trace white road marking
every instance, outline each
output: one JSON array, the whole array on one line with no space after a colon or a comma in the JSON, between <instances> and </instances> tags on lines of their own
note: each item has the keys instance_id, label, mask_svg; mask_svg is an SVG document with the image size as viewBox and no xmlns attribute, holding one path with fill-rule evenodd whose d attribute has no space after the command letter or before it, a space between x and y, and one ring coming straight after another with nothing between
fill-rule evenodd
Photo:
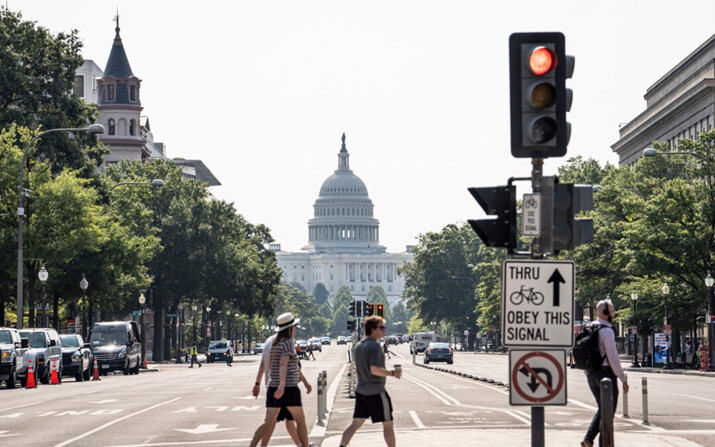
<instances>
[{"instance_id":1,"label":"white road marking","mask_svg":"<svg viewBox=\"0 0 715 447\"><path fill-rule=\"evenodd\" d=\"M0 437L8 437L21 435L19 433L17 434L9 434L9 430L2 430L4 431L0 431Z\"/></svg>"},{"instance_id":2,"label":"white road marking","mask_svg":"<svg viewBox=\"0 0 715 447\"><path fill-rule=\"evenodd\" d=\"M119 400L115 399L105 399L107 400L97 401L90 401L90 403L100 404L117 402Z\"/></svg>"},{"instance_id":3,"label":"white road marking","mask_svg":"<svg viewBox=\"0 0 715 447\"><path fill-rule=\"evenodd\" d=\"M6 408L0 409L0 412L4 411L8 411L12 410L29 406L36 405L44 403L43 401L39 401L41 402L37 402L26 404L20 405L13 407Z\"/></svg>"},{"instance_id":4,"label":"white road marking","mask_svg":"<svg viewBox=\"0 0 715 447\"><path fill-rule=\"evenodd\" d=\"M202 391L209 391L213 389L213 387L209 387L207 388L206 388Z\"/></svg>"},{"instance_id":5,"label":"white road marking","mask_svg":"<svg viewBox=\"0 0 715 447\"><path fill-rule=\"evenodd\" d=\"M416 427L421 429L425 427L419 418L416 412L412 410L410 410L409 413L415 423Z\"/></svg>"},{"instance_id":6,"label":"white road marking","mask_svg":"<svg viewBox=\"0 0 715 447\"><path fill-rule=\"evenodd\" d=\"M232 428L218 428L218 424L202 424L193 429L179 429L175 428L172 430L193 434L202 434L219 432L234 429Z\"/></svg>"},{"instance_id":7,"label":"white road marking","mask_svg":"<svg viewBox=\"0 0 715 447\"><path fill-rule=\"evenodd\" d=\"M403 374L404 377L422 387L432 394L444 403L449 406L456 405L462 405L459 401L443 392L443 391L433 385L423 381L411 375Z\"/></svg>"},{"instance_id":8,"label":"white road marking","mask_svg":"<svg viewBox=\"0 0 715 447\"><path fill-rule=\"evenodd\" d=\"M132 413L120 418L115 419L111 421L93 429L85 433L55 445L54 447L63 447L68 445L76 441L84 438L113 425L117 423L130 418L154 409L167 404L174 402L181 399L181 397L177 397L168 401L163 402L141 410Z\"/></svg>"}]
</instances>

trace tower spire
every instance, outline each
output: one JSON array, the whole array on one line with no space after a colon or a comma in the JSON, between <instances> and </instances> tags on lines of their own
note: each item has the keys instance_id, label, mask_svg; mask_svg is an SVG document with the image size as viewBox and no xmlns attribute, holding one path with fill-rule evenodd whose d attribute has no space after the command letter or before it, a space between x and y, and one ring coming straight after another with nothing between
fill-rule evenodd
<instances>
[{"instance_id":1,"label":"tower spire","mask_svg":"<svg viewBox=\"0 0 715 447\"><path fill-rule=\"evenodd\" d=\"M120 33L119 20L120 16L118 10L118 5L117 8L116 14L114 17L114 19L116 23L115 32L116 32L115 39L121 39L120 36L119 31Z\"/></svg>"},{"instance_id":2,"label":"tower spire","mask_svg":"<svg viewBox=\"0 0 715 447\"><path fill-rule=\"evenodd\" d=\"M349 170L349 154L347 150L345 141L346 135L343 131L342 138L342 145L341 149L339 153L339 159L338 170Z\"/></svg>"}]
</instances>

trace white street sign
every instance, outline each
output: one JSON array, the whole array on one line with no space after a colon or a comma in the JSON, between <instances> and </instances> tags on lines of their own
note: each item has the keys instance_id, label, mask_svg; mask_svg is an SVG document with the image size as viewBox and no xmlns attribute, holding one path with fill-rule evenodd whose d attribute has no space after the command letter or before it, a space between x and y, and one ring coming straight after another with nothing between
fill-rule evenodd
<instances>
[{"instance_id":1,"label":"white street sign","mask_svg":"<svg viewBox=\"0 0 715 447\"><path fill-rule=\"evenodd\" d=\"M565 369L566 353L562 348L561 350L544 350L540 351L514 350L509 350L510 392L510 405L529 405L533 406L556 405L567 405L566 367Z\"/></svg>"},{"instance_id":2,"label":"white street sign","mask_svg":"<svg viewBox=\"0 0 715 447\"><path fill-rule=\"evenodd\" d=\"M524 260L509 259L502 262L502 323L503 345L507 347L571 347L573 343L574 283L574 263L570 261Z\"/></svg>"},{"instance_id":3,"label":"white street sign","mask_svg":"<svg viewBox=\"0 0 715 447\"><path fill-rule=\"evenodd\" d=\"M523 207L522 234L525 236L541 236L541 193L534 193L532 194L524 194L523 199Z\"/></svg>"}]
</instances>

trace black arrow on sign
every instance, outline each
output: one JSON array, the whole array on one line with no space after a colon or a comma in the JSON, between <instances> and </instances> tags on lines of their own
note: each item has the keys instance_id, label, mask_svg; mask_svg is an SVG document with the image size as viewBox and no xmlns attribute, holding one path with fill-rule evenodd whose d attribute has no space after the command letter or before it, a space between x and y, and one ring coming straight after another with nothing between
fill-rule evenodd
<instances>
[{"instance_id":1,"label":"black arrow on sign","mask_svg":"<svg viewBox=\"0 0 715 447\"><path fill-rule=\"evenodd\" d=\"M559 307L560 303L560 287L559 283L565 283L564 279L557 268L548 280L547 283L553 283L553 307Z\"/></svg>"},{"instance_id":2,"label":"black arrow on sign","mask_svg":"<svg viewBox=\"0 0 715 447\"><path fill-rule=\"evenodd\" d=\"M531 374L531 381L526 385L531 389L532 393L539 387L540 383L538 383L536 375L541 374L546 375L546 382L547 388L551 392L553 392L552 388L552 377L551 373L548 369L542 368L528 368L525 366L518 371L529 377Z\"/></svg>"}]
</instances>

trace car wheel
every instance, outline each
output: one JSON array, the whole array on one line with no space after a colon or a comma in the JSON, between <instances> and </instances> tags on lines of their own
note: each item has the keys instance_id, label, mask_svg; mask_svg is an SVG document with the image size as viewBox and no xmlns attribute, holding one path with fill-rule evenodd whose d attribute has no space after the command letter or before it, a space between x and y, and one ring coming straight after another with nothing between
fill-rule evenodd
<instances>
[{"instance_id":1,"label":"car wheel","mask_svg":"<svg viewBox=\"0 0 715 447\"><path fill-rule=\"evenodd\" d=\"M16 387L17 377L15 368L13 367L8 379L6 381L6 385L8 389L13 389Z\"/></svg>"},{"instance_id":2,"label":"car wheel","mask_svg":"<svg viewBox=\"0 0 715 447\"><path fill-rule=\"evenodd\" d=\"M424 359L424 363L427 364L429 364L430 360L429 360L428 356L425 355Z\"/></svg>"},{"instance_id":3,"label":"car wheel","mask_svg":"<svg viewBox=\"0 0 715 447\"><path fill-rule=\"evenodd\" d=\"M129 375L130 371L130 363L128 358L126 362L126 363L123 369L123 375Z\"/></svg>"},{"instance_id":4,"label":"car wheel","mask_svg":"<svg viewBox=\"0 0 715 447\"><path fill-rule=\"evenodd\" d=\"M447 364L451 364L449 365L453 364L453 360L449 360L448 362L447 360Z\"/></svg>"},{"instance_id":5,"label":"car wheel","mask_svg":"<svg viewBox=\"0 0 715 447\"><path fill-rule=\"evenodd\" d=\"M21 378L19 378L21 387L26 387L26 377L25 379Z\"/></svg>"}]
</instances>

